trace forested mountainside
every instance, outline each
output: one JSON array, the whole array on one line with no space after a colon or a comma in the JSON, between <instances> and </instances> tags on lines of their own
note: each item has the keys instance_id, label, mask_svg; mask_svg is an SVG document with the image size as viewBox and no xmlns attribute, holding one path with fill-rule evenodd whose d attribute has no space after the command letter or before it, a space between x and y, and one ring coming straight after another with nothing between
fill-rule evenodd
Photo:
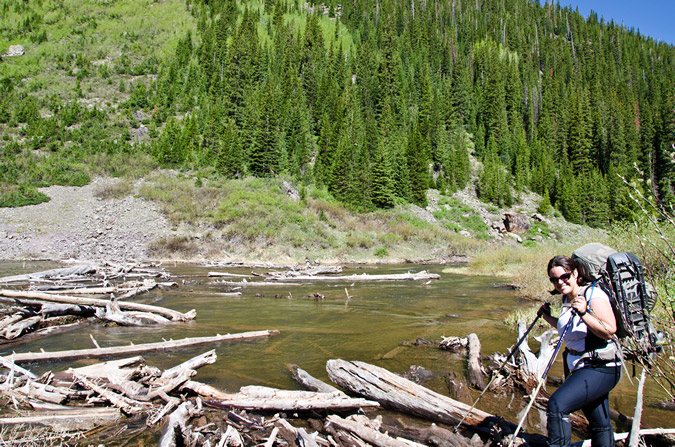
<instances>
[{"instance_id":1,"label":"forested mountainside","mask_svg":"<svg viewBox=\"0 0 675 447\"><path fill-rule=\"evenodd\" d=\"M0 5L3 52L10 43L19 43L41 55L21 65L9 56L0 61L0 125L2 129L0 176L5 207L42 200L33 187L49 184L84 184L98 171L120 176L139 165L190 169L219 176L287 176L302 184L324 187L336 198L358 209L388 208L403 200L424 205L428 187L450 194L471 182L470 154L483 163L475 185L480 198L498 205L510 205L524 189L538 192L572 222L599 226L631 216L635 208L622 178L641 187L654 187L660 201L675 202L672 153L675 140L675 48L593 15L586 19L571 9L529 0L360 0L313 2L286 0L206 0L135 2L44 0L12 1ZM118 48L100 44L116 38L121 42ZM133 29L133 14L146 18ZM639 184L640 170L647 181ZM39 78L44 69L52 74Z\"/></svg>"}]
</instances>

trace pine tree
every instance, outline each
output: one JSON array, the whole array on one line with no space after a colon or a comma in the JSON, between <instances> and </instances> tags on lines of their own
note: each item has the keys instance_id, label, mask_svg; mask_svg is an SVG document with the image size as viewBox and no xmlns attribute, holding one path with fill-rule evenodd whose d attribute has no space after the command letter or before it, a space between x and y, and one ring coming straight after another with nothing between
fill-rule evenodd
<instances>
[{"instance_id":1,"label":"pine tree","mask_svg":"<svg viewBox=\"0 0 675 447\"><path fill-rule=\"evenodd\" d=\"M373 163L371 169L372 195L372 203L379 208L390 208L394 206L394 189L391 169L389 163L383 141L381 139L375 153Z\"/></svg>"},{"instance_id":2,"label":"pine tree","mask_svg":"<svg viewBox=\"0 0 675 447\"><path fill-rule=\"evenodd\" d=\"M426 191L428 187L428 163L426 154L429 152L428 146L428 142L423 139L418 125L414 125L411 131L406 151L406 155L411 193L411 201L420 206L426 206L427 202Z\"/></svg>"}]
</instances>

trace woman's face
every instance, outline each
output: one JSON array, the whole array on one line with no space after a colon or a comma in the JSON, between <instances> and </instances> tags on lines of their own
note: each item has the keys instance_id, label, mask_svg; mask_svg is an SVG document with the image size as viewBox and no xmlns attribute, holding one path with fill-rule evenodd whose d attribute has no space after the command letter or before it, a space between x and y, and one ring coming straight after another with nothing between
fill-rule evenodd
<instances>
[{"instance_id":1,"label":"woman's face","mask_svg":"<svg viewBox=\"0 0 675 447\"><path fill-rule=\"evenodd\" d=\"M556 266L552 268L549 272L549 278L555 289L565 295L571 295L577 280L577 271L576 269L571 272L566 271L563 267Z\"/></svg>"}]
</instances>

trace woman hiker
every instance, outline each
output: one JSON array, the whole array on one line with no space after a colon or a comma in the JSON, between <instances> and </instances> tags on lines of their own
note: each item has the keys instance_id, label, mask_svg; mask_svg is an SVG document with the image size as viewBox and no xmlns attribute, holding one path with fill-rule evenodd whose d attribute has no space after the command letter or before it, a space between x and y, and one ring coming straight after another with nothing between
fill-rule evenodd
<instances>
[{"instance_id":1,"label":"woman hiker","mask_svg":"<svg viewBox=\"0 0 675 447\"><path fill-rule=\"evenodd\" d=\"M556 256L549 261L547 271L549 278L555 289L552 293L562 293L562 311L558 317L551 316L550 304L546 303L540 309L545 320L562 334L565 328L570 325L564 337L566 348L564 353L565 381L549 399L547 413L548 445L552 447L569 446L571 442L571 425L569 413L581 409L589 421L592 434L592 447L614 446L614 435L609 413L609 393L619 381L621 373L621 355L617 343L611 339L616 330L616 320L607 294L596 284L586 285L572 259L566 256Z\"/></svg>"}]
</instances>

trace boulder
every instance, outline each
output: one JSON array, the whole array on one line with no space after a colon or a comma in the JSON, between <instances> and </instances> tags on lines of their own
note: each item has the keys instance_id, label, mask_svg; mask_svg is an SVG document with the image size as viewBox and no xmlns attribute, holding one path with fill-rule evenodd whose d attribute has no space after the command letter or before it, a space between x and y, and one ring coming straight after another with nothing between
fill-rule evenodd
<instances>
[{"instance_id":1,"label":"boulder","mask_svg":"<svg viewBox=\"0 0 675 447\"><path fill-rule=\"evenodd\" d=\"M507 231L511 233L521 233L526 231L532 227L528 216L526 215L514 213L505 213L504 218L504 224Z\"/></svg>"}]
</instances>

